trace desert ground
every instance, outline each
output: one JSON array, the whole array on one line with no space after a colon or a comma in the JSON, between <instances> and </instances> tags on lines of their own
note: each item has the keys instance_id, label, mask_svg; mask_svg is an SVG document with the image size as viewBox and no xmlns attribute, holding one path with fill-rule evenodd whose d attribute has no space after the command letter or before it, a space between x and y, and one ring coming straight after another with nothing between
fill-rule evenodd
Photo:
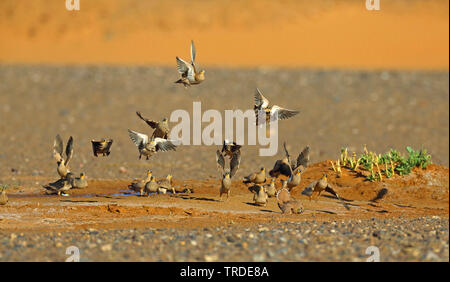
<instances>
[{"instance_id":1,"label":"desert ground","mask_svg":"<svg viewBox=\"0 0 450 282\"><path fill-rule=\"evenodd\" d=\"M78 247L82 261L366 261L368 246L379 248L381 261L449 261L449 86L448 63L448 1L382 1L381 11L366 11L362 1L282 1L179 1L177 6L164 1L82 1L80 12L60 11L63 1L8 1L0 1L0 38L0 66L0 184L7 185L8 204L0 206L0 261L66 261L68 247ZM147 160L138 160L139 152L128 135L127 129L149 134L153 131L135 115L137 110L150 119L160 120L178 110L186 110L192 120L193 102L201 102L202 112L211 109L220 111L253 109L255 87L274 103L300 111L299 115L279 122L278 152L274 156L259 157L259 145L243 146L239 170L235 176L229 200L219 201L220 176L214 156L219 145L180 145L176 151L159 153ZM270 198L267 206L253 206L253 195L241 179L263 166L268 172L283 155L283 141L294 158L307 145L311 147L310 162L299 186L291 192L305 206L302 214L281 214L275 198ZM425 169L415 168L411 174L370 182L363 175L344 168L341 178L332 170L330 162L339 159L343 147L360 154L365 146L380 155L394 148L406 155L406 145L416 150L423 148L432 156L432 164ZM66 143L70 135L74 137L74 155L69 168L76 174L86 172L89 187L67 191L69 196L46 195L42 186L59 178L52 155L53 141L58 133ZM195 39L198 65L206 70L206 81L187 89L172 83L179 78L175 65L175 55L188 59L190 39ZM176 193L141 196L127 188L134 178L143 178L149 168L159 180L172 174ZM300 192L325 173L349 209L326 192L317 200L310 200ZM103 138L114 139L110 156L94 157L90 140ZM383 187L389 192L381 199L373 200Z\"/></svg>"}]
</instances>

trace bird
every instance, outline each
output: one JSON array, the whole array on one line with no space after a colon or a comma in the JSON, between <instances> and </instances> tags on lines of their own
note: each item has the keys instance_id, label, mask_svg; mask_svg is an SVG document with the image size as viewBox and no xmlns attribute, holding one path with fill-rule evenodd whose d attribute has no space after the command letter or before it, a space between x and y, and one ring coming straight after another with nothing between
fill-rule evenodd
<instances>
[{"instance_id":1,"label":"bird","mask_svg":"<svg viewBox=\"0 0 450 282\"><path fill-rule=\"evenodd\" d=\"M247 184L252 183L257 184L261 184L266 182L266 178L265 169L264 167L261 167L259 172L255 172L251 174L246 177L244 177L243 183Z\"/></svg>"},{"instance_id":2,"label":"bird","mask_svg":"<svg viewBox=\"0 0 450 282\"><path fill-rule=\"evenodd\" d=\"M104 138L99 141L91 140L93 151L94 156L98 157L99 154L102 154L104 156L109 156L111 147L113 142L113 140L111 139L107 140Z\"/></svg>"},{"instance_id":3,"label":"bird","mask_svg":"<svg viewBox=\"0 0 450 282\"><path fill-rule=\"evenodd\" d=\"M4 185L0 186L0 205L6 205L8 201L8 196L7 198L6 190L7 186L6 185L2 186Z\"/></svg>"},{"instance_id":4,"label":"bird","mask_svg":"<svg viewBox=\"0 0 450 282\"><path fill-rule=\"evenodd\" d=\"M167 190L167 188L162 187L158 187L157 189L158 193L165 194L166 194Z\"/></svg>"},{"instance_id":5,"label":"bird","mask_svg":"<svg viewBox=\"0 0 450 282\"><path fill-rule=\"evenodd\" d=\"M142 197L146 184L151 180L152 174L152 170L148 170L147 173L146 178L138 180L134 180L129 186L128 184L128 188L136 192L139 192Z\"/></svg>"},{"instance_id":6,"label":"bird","mask_svg":"<svg viewBox=\"0 0 450 282\"><path fill-rule=\"evenodd\" d=\"M275 178L272 178L270 184L266 184L263 186L265 189L269 198L273 197L275 196L277 191L276 189L275 182Z\"/></svg>"},{"instance_id":7,"label":"bird","mask_svg":"<svg viewBox=\"0 0 450 282\"><path fill-rule=\"evenodd\" d=\"M234 153L238 151L240 152L241 145L237 145L236 142L231 142L225 139L222 147L221 153L223 153L230 158L232 158Z\"/></svg>"},{"instance_id":8,"label":"bird","mask_svg":"<svg viewBox=\"0 0 450 282\"><path fill-rule=\"evenodd\" d=\"M53 150L53 157L56 159L57 163L57 171L61 178L64 178L70 171L68 167L68 165L72 157L73 153L73 138L71 135L69 138L66 145L65 152L66 156L65 160L62 156L63 154L63 143L62 139L59 134L57 134L54 141Z\"/></svg>"},{"instance_id":9,"label":"bird","mask_svg":"<svg viewBox=\"0 0 450 282\"><path fill-rule=\"evenodd\" d=\"M272 121L276 119L281 119L279 120L287 119L296 115L300 112L296 110L291 110L281 107L277 105L271 105L268 99L262 95L261 91L257 87L254 96L254 109L256 117L256 125L259 125L260 122L268 122ZM264 117L262 114L266 114ZM261 112L261 117L259 115Z\"/></svg>"},{"instance_id":10,"label":"bird","mask_svg":"<svg viewBox=\"0 0 450 282\"><path fill-rule=\"evenodd\" d=\"M216 162L219 170L222 177L221 186L219 193L220 193L220 202L222 199L222 195L227 193L227 201L229 199L232 183L231 178L235 175L238 169L240 164L241 158L240 150L234 150L231 154L229 167L229 170L225 170L225 158L221 151L217 150L216 153Z\"/></svg>"},{"instance_id":11,"label":"bird","mask_svg":"<svg viewBox=\"0 0 450 282\"><path fill-rule=\"evenodd\" d=\"M290 176L287 180L287 186L289 191L290 191L294 188L300 184L301 178L301 172L300 170L296 170L296 172Z\"/></svg>"},{"instance_id":12,"label":"bird","mask_svg":"<svg viewBox=\"0 0 450 282\"><path fill-rule=\"evenodd\" d=\"M205 80L205 71L203 70L198 71L195 64L196 51L193 40L191 42L191 62L189 63L185 61L177 56L176 59L177 65L177 69L181 76L181 78L174 83L179 83L183 84L185 88L192 85L199 84Z\"/></svg>"},{"instance_id":13,"label":"bird","mask_svg":"<svg viewBox=\"0 0 450 282\"><path fill-rule=\"evenodd\" d=\"M47 191L47 193L52 193L52 194L56 192L58 196L62 195L66 195L67 196L68 195L63 193L72 188L72 184L75 177L74 177L73 173L69 172L68 172L65 177L58 180L54 182L43 186Z\"/></svg>"},{"instance_id":14,"label":"bird","mask_svg":"<svg viewBox=\"0 0 450 282\"><path fill-rule=\"evenodd\" d=\"M283 144L285 155L281 160L277 160L274 165L273 169L268 173L272 177L279 177L281 174L287 177L291 177L293 174L293 172L300 171L301 175L305 171L309 163L309 159L310 147L306 146L298 156L295 162L291 161L289 153L286 147L285 141Z\"/></svg>"},{"instance_id":15,"label":"bird","mask_svg":"<svg viewBox=\"0 0 450 282\"><path fill-rule=\"evenodd\" d=\"M164 188L167 192L167 190L171 190L174 195L176 192L173 186L172 185L172 175L170 174L168 174L166 178L161 180L158 180L157 183L159 187L163 192ZM162 193L165 194L165 193L166 192Z\"/></svg>"},{"instance_id":16,"label":"bird","mask_svg":"<svg viewBox=\"0 0 450 282\"><path fill-rule=\"evenodd\" d=\"M129 135L131 139L135 144L138 148L139 152L139 159L141 159L142 155L146 156L147 161L153 154L160 151L165 152L171 150L176 151L176 146L172 140L168 140L163 138L153 138L149 140L149 137L145 134L133 131L128 128Z\"/></svg>"},{"instance_id":17,"label":"bird","mask_svg":"<svg viewBox=\"0 0 450 282\"><path fill-rule=\"evenodd\" d=\"M159 122L151 120L148 119L143 117L141 113L138 110L136 113L138 117L144 121L153 129L155 129L152 135L151 134L151 138L159 138L168 139L168 135L170 131L169 126L168 119L165 117Z\"/></svg>"},{"instance_id":18,"label":"bird","mask_svg":"<svg viewBox=\"0 0 450 282\"><path fill-rule=\"evenodd\" d=\"M263 186L257 185L259 186L257 191L254 194L253 200L255 205L263 206L267 206L268 196Z\"/></svg>"},{"instance_id":19,"label":"bird","mask_svg":"<svg viewBox=\"0 0 450 282\"><path fill-rule=\"evenodd\" d=\"M227 195L227 201L229 197L231 189L232 183L229 171L226 171L223 176L221 183L221 187L219 193L220 193L219 198L220 196L219 201L222 201L222 195L225 194Z\"/></svg>"},{"instance_id":20,"label":"bird","mask_svg":"<svg viewBox=\"0 0 450 282\"><path fill-rule=\"evenodd\" d=\"M151 176L151 177L150 181L146 183L144 190L147 195L148 197L150 193L157 193L158 191L159 185L158 185L154 176Z\"/></svg>"},{"instance_id":21,"label":"bird","mask_svg":"<svg viewBox=\"0 0 450 282\"><path fill-rule=\"evenodd\" d=\"M339 197L339 196L330 185L327 178L327 174L323 174L323 176L318 180L312 182L303 190L301 194L308 196L310 201L312 200L314 193L318 194L317 195L316 199L317 201L323 191L327 192L335 196L344 206L348 211L349 209L348 205Z\"/></svg>"},{"instance_id":22,"label":"bird","mask_svg":"<svg viewBox=\"0 0 450 282\"><path fill-rule=\"evenodd\" d=\"M72 188L84 188L88 187L88 183L84 172L82 172L81 174L80 172L80 177L75 177L72 183Z\"/></svg>"},{"instance_id":23,"label":"bird","mask_svg":"<svg viewBox=\"0 0 450 282\"><path fill-rule=\"evenodd\" d=\"M278 191L276 195L278 202L278 206L283 214L287 213L288 214L294 213L295 214L299 214L303 212L304 210L303 206L299 200L292 198L288 189L287 188L287 182L286 180L282 180L282 188Z\"/></svg>"}]
</instances>

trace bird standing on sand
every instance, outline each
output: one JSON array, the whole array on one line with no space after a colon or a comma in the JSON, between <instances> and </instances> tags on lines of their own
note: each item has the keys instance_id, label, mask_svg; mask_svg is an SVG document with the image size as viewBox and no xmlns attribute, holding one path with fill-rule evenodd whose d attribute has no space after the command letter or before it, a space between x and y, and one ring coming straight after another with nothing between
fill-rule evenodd
<instances>
[{"instance_id":1,"label":"bird standing on sand","mask_svg":"<svg viewBox=\"0 0 450 282\"><path fill-rule=\"evenodd\" d=\"M278 201L278 206L284 215L285 213L292 214L290 213L298 214L302 213L304 209L303 206L299 200L292 198L288 189L287 188L287 181L283 180L282 183L282 188L278 191L276 196Z\"/></svg>"},{"instance_id":2,"label":"bird standing on sand","mask_svg":"<svg viewBox=\"0 0 450 282\"><path fill-rule=\"evenodd\" d=\"M168 174L166 178L167 179L158 180L157 183L161 192L162 190L164 195L166 192L164 191L171 190L172 192L172 194L176 194L176 192L173 186L172 185L172 175L170 174Z\"/></svg>"},{"instance_id":3,"label":"bird standing on sand","mask_svg":"<svg viewBox=\"0 0 450 282\"><path fill-rule=\"evenodd\" d=\"M138 180L134 180L129 186L128 184L128 188L136 192L139 192L142 197L143 193L143 192L146 185L151 179L152 175L152 171L148 169L147 174L147 175L145 179Z\"/></svg>"},{"instance_id":4,"label":"bird standing on sand","mask_svg":"<svg viewBox=\"0 0 450 282\"><path fill-rule=\"evenodd\" d=\"M254 194L253 200L255 205L263 206L267 206L268 196L263 186L258 185L258 189L257 190Z\"/></svg>"},{"instance_id":5,"label":"bird standing on sand","mask_svg":"<svg viewBox=\"0 0 450 282\"><path fill-rule=\"evenodd\" d=\"M277 191L276 189L275 182L275 178L272 178L270 184L266 184L262 187L264 187L269 198L275 196Z\"/></svg>"},{"instance_id":6,"label":"bird standing on sand","mask_svg":"<svg viewBox=\"0 0 450 282\"><path fill-rule=\"evenodd\" d=\"M191 63L186 62L177 56L176 58L177 64L177 69L181 76L181 78L174 83L182 83L185 87L201 83L205 78L205 70L197 71L195 64L196 51L193 40L191 42Z\"/></svg>"},{"instance_id":7,"label":"bird standing on sand","mask_svg":"<svg viewBox=\"0 0 450 282\"><path fill-rule=\"evenodd\" d=\"M68 172L65 177L58 180L54 182L43 186L47 191L47 193L54 193L56 192L58 196L62 195L67 196L69 195L63 193L72 188L72 184L75 177L74 177L73 173L69 172Z\"/></svg>"},{"instance_id":8,"label":"bird standing on sand","mask_svg":"<svg viewBox=\"0 0 450 282\"><path fill-rule=\"evenodd\" d=\"M149 140L149 137L145 134L133 131L128 129L129 135L131 139L135 144L138 148L139 152L139 159L141 159L142 155L146 156L147 161L153 154L159 151L165 152L171 150L176 150L176 146L173 141L161 138L153 138Z\"/></svg>"},{"instance_id":9,"label":"bird standing on sand","mask_svg":"<svg viewBox=\"0 0 450 282\"><path fill-rule=\"evenodd\" d=\"M222 195L227 193L227 201L229 199L232 183L231 178L235 175L239 167L241 159L240 150L235 150L232 152L230 151L231 156L230 157L230 165L229 163L230 169L225 171L225 158L221 151L217 150L216 153L216 160L218 168L222 177L220 192L220 202L222 199ZM227 154L226 150L224 154Z\"/></svg>"},{"instance_id":10,"label":"bird standing on sand","mask_svg":"<svg viewBox=\"0 0 450 282\"><path fill-rule=\"evenodd\" d=\"M151 137L152 138L159 138L168 139L168 135L170 131L169 127L168 120L167 118L163 118L163 120L159 122L151 120L148 119L143 117L141 113L138 110L136 113L138 117L147 123L151 128L155 129Z\"/></svg>"},{"instance_id":11,"label":"bird standing on sand","mask_svg":"<svg viewBox=\"0 0 450 282\"><path fill-rule=\"evenodd\" d=\"M254 97L255 102L254 105L254 109L256 117L256 126L261 122L262 124L264 121L268 123L271 121L278 119L282 120L283 119L287 119L296 115L300 112L299 111L286 109L281 107L277 105L270 105L269 99L265 98L257 87ZM266 115L259 117L260 113Z\"/></svg>"},{"instance_id":12,"label":"bird standing on sand","mask_svg":"<svg viewBox=\"0 0 450 282\"><path fill-rule=\"evenodd\" d=\"M158 185L154 176L151 176L151 177L150 181L146 183L144 190L145 194L146 193L148 197L150 193L157 193L159 185Z\"/></svg>"},{"instance_id":13,"label":"bird standing on sand","mask_svg":"<svg viewBox=\"0 0 450 282\"><path fill-rule=\"evenodd\" d=\"M0 186L0 205L6 205L8 201L8 198L6 192L6 186Z\"/></svg>"},{"instance_id":14,"label":"bird standing on sand","mask_svg":"<svg viewBox=\"0 0 450 282\"><path fill-rule=\"evenodd\" d=\"M94 156L98 157L99 154L102 154L104 156L109 156L111 147L113 142L113 140L111 139L107 140L104 138L99 141L91 140L93 151Z\"/></svg>"},{"instance_id":15,"label":"bird standing on sand","mask_svg":"<svg viewBox=\"0 0 450 282\"><path fill-rule=\"evenodd\" d=\"M63 143L62 139L59 134L57 134L54 141L53 150L53 156L57 162L57 171L61 178L61 179L65 177L70 171L68 167L69 161L71 160L73 153L73 138L74 137L70 136L67 142L65 151L66 157L64 160L62 156L63 154Z\"/></svg>"},{"instance_id":16,"label":"bird standing on sand","mask_svg":"<svg viewBox=\"0 0 450 282\"><path fill-rule=\"evenodd\" d=\"M246 177L244 177L243 183L247 184L252 183L257 184L261 184L266 182L266 178L265 169L264 167L261 167L259 172L255 172L251 174Z\"/></svg>"},{"instance_id":17,"label":"bird standing on sand","mask_svg":"<svg viewBox=\"0 0 450 282\"><path fill-rule=\"evenodd\" d=\"M323 175L320 179L309 184L302 192L303 195L307 195L311 201L313 197L313 193L314 193L318 194L317 195L316 199L317 201L323 191L325 191L333 195L343 204L346 209L349 209L348 205L342 200L330 185L327 178L327 174L323 174Z\"/></svg>"},{"instance_id":18,"label":"bird standing on sand","mask_svg":"<svg viewBox=\"0 0 450 282\"><path fill-rule=\"evenodd\" d=\"M88 183L84 172L82 172L81 174L80 172L80 177L75 177L72 183L72 188L84 188L88 187Z\"/></svg>"}]
</instances>

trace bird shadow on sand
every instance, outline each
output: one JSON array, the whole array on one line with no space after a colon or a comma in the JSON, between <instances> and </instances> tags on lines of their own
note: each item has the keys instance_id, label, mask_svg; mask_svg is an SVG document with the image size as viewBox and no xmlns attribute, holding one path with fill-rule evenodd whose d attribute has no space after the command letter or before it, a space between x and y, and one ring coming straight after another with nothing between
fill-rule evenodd
<instances>
[{"instance_id":1,"label":"bird shadow on sand","mask_svg":"<svg viewBox=\"0 0 450 282\"><path fill-rule=\"evenodd\" d=\"M305 209L304 211L319 212L330 214L337 214L336 212L324 210L319 210L309 209Z\"/></svg>"},{"instance_id":2,"label":"bird shadow on sand","mask_svg":"<svg viewBox=\"0 0 450 282\"><path fill-rule=\"evenodd\" d=\"M215 202L219 202L219 200L211 198L200 197L188 196L182 195L184 196L173 196L174 198L178 198L186 200L193 200L206 201Z\"/></svg>"},{"instance_id":3,"label":"bird shadow on sand","mask_svg":"<svg viewBox=\"0 0 450 282\"><path fill-rule=\"evenodd\" d=\"M95 203L99 201L94 200L60 200L60 202L64 202L77 203Z\"/></svg>"},{"instance_id":4,"label":"bird shadow on sand","mask_svg":"<svg viewBox=\"0 0 450 282\"><path fill-rule=\"evenodd\" d=\"M322 197L331 198L329 199L334 199L339 200L335 197L330 195L321 195ZM346 202L352 202L355 200L351 200L341 197L340 198L340 199Z\"/></svg>"}]
</instances>

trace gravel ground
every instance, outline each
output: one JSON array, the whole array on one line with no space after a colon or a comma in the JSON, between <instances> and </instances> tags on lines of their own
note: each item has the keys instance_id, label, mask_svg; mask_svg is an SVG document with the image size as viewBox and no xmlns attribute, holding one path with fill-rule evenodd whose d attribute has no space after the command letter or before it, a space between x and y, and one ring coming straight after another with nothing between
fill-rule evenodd
<instances>
[{"instance_id":1,"label":"gravel ground","mask_svg":"<svg viewBox=\"0 0 450 282\"><path fill-rule=\"evenodd\" d=\"M80 261L205 261L209 262L218 261L364 261L371 255L365 253L369 245L379 248L380 261L449 261L449 219L434 217L410 219L387 219L353 220L322 222L312 221L263 224L250 226L231 225L214 228L190 229L180 228L117 230L98 230L92 229L75 232L61 232L16 234L0 232L0 261L63 261L67 259L66 250L69 246L76 246L80 252Z\"/></svg>"}]
</instances>

